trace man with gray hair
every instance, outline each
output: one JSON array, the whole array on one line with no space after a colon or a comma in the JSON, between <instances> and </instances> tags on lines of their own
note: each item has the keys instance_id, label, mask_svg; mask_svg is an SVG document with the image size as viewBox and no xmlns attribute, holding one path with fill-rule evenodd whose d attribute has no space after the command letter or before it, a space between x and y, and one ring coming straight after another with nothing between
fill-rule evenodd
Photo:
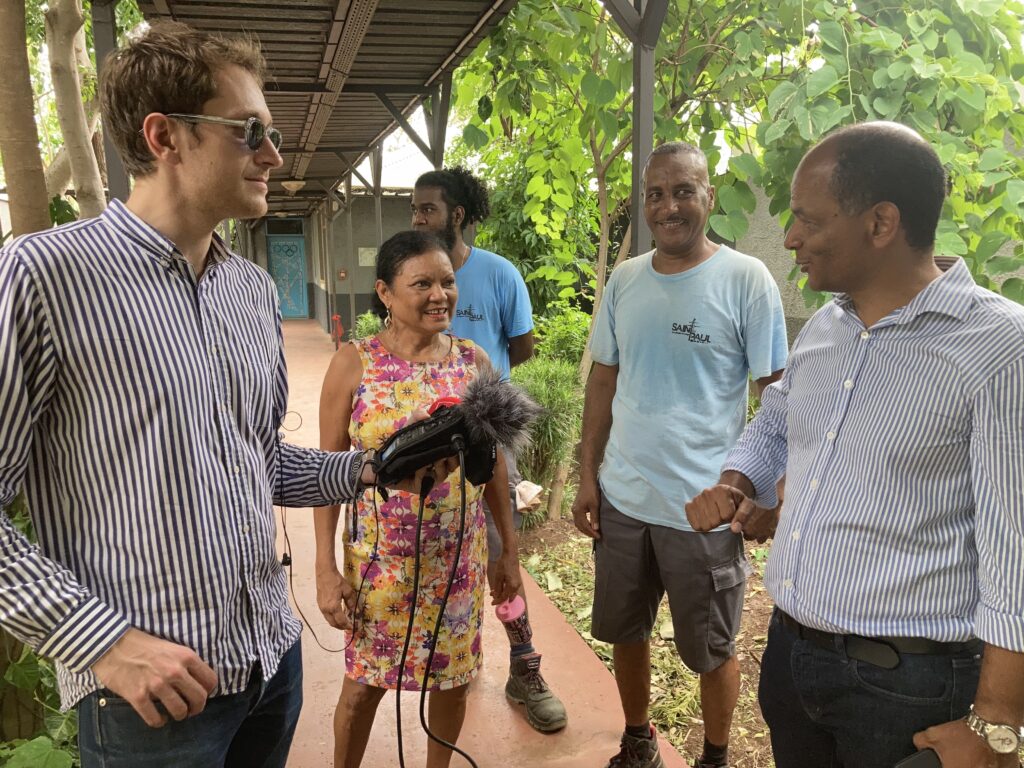
<instances>
[{"instance_id":1,"label":"man with gray hair","mask_svg":"<svg viewBox=\"0 0 1024 768\"><path fill-rule=\"evenodd\" d=\"M684 502L717 476L722 462L744 425L750 376L760 390L779 377L786 361L786 336L780 294L767 268L758 260L712 242L704 231L716 201L704 154L691 145L675 142L654 149L644 175L644 212L657 248L624 263L612 274L595 322L591 349L594 361L585 397L579 490L572 509L577 528L595 540L596 577L592 633L595 638L612 643L615 675L626 722L620 750L609 762L608 768L657 768L663 764L649 719L650 677L650 638L659 604L667 592L675 633L675 644L684 663L699 675L706 743L698 768L725 766L732 715L738 696L740 675L734 640L740 621L747 568L741 538L725 527L707 536L695 534L684 516Z\"/></svg>"}]
</instances>

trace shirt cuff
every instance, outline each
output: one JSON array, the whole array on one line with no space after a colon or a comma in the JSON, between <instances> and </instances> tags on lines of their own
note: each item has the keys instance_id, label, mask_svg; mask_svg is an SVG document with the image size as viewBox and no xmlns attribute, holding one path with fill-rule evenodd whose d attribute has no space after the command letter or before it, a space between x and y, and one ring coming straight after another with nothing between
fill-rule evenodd
<instances>
[{"instance_id":1,"label":"shirt cuff","mask_svg":"<svg viewBox=\"0 0 1024 768\"><path fill-rule=\"evenodd\" d=\"M115 611L101 602L95 597L90 597L74 609L70 615L35 649L42 656L54 659L64 665L70 671L81 674L91 668L130 628L129 623Z\"/></svg>"},{"instance_id":2,"label":"shirt cuff","mask_svg":"<svg viewBox=\"0 0 1024 768\"><path fill-rule=\"evenodd\" d=\"M734 452L728 455L721 472L734 471L739 472L749 479L755 488L755 502L764 508L772 509L779 505L776 484L776 479L770 469L755 457Z\"/></svg>"},{"instance_id":3,"label":"shirt cuff","mask_svg":"<svg viewBox=\"0 0 1024 768\"><path fill-rule=\"evenodd\" d=\"M363 451L326 452L320 470L320 485L322 495L333 504L347 503L353 501L358 497L359 479L358 475L362 466Z\"/></svg>"},{"instance_id":4,"label":"shirt cuff","mask_svg":"<svg viewBox=\"0 0 1024 768\"><path fill-rule=\"evenodd\" d=\"M979 604L975 617L975 635L986 643L1017 653L1024 653L1024 616L999 612L983 604Z\"/></svg>"}]
</instances>

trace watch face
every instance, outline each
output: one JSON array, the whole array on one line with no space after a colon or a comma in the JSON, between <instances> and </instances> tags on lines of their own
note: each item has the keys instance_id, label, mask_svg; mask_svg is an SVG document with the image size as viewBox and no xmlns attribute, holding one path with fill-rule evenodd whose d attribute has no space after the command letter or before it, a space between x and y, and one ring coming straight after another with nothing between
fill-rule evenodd
<instances>
[{"instance_id":1,"label":"watch face","mask_svg":"<svg viewBox=\"0 0 1024 768\"><path fill-rule=\"evenodd\" d=\"M1003 725L995 725L990 727L986 739L988 744L993 751L1002 754L1009 754L1017 751L1019 743L1019 739L1017 733L1010 727Z\"/></svg>"}]
</instances>

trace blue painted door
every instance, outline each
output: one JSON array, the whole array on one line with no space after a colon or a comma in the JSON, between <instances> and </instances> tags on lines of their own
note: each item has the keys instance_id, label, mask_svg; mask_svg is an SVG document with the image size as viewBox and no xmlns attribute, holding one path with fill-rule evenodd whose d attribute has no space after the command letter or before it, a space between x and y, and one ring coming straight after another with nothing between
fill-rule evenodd
<instances>
[{"instance_id":1,"label":"blue painted door","mask_svg":"<svg viewBox=\"0 0 1024 768\"><path fill-rule=\"evenodd\" d=\"M304 250L304 237L295 235L268 235L268 261L269 271L277 287L282 316L286 318L308 318L308 297L306 275L306 262Z\"/></svg>"}]
</instances>

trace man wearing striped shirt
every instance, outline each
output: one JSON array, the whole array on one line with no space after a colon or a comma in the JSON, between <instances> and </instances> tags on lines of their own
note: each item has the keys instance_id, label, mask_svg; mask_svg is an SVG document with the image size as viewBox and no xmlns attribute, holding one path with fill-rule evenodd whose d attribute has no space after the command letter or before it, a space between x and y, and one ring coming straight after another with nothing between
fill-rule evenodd
<instances>
[{"instance_id":1,"label":"man wearing striped shirt","mask_svg":"<svg viewBox=\"0 0 1024 768\"><path fill-rule=\"evenodd\" d=\"M300 624L289 611L284 571L275 551L274 502L295 506L325 505L353 499L374 474L362 454L303 450L279 441L278 430L288 398L276 289L267 274L234 254L212 231L222 219L265 216L268 175L283 163L261 88L264 63L257 43L202 35L181 24L158 25L109 59L100 87L104 122L136 184L126 205L115 200L100 217L14 240L0 255L0 511L24 488L39 544L36 548L0 513L0 624L56 664L62 704L79 707L82 766L284 766L302 699Z\"/></svg>"},{"instance_id":2,"label":"man wearing striped shirt","mask_svg":"<svg viewBox=\"0 0 1024 768\"><path fill-rule=\"evenodd\" d=\"M838 294L808 322L796 340L783 379L765 392L761 409L726 460L719 485L704 491L686 506L693 527L707 531L728 520L740 531L758 508L775 506L776 480L786 475L787 494L764 579L776 603L763 660L759 695L778 767L888 768L919 749L933 748L946 768L1016 767L1024 707L1024 308L976 285L963 261L933 258L935 233L946 190L946 175L934 150L912 130L892 123L865 123L833 133L807 154L792 183L793 223L785 241L812 288Z\"/></svg>"}]
</instances>

